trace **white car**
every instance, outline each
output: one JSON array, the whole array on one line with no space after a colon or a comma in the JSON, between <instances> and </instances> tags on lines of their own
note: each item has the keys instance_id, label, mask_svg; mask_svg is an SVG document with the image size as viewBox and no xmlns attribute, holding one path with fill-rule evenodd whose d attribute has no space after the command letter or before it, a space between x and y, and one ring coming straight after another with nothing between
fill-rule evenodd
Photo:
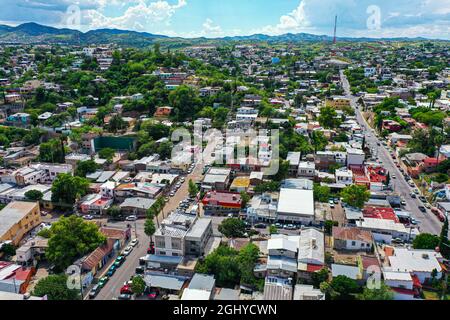
<instances>
[{"instance_id":1,"label":"white car","mask_svg":"<svg viewBox=\"0 0 450 320\"><path fill-rule=\"evenodd\" d=\"M133 247L131 246L127 246L129 247L126 247L122 253L124 256L128 256L131 252L133 249Z\"/></svg>"},{"instance_id":2,"label":"white car","mask_svg":"<svg viewBox=\"0 0 450 320\"><path fill-rule=\"evenodd\" d=\"M168 195L171 197L173 197L175 194L175 192L172 192Z\"/></svg>"},{"instance_id":3,"label":"white car","mask_svg":"<svg viewBox=\"0 0 450 320\"><path fill-rule=\"evenodd\" d=\"M134 239L130 242L130 246L134 247L138 244L139 240L138 239Z\"/></svg>"},{"instance_id":4,"label":"white car","mask_svg":"<svg viewBox=\"0 0 450 320\"><path fill-rule=\"evenodd\" d=\"M124 220L129 221L136 221L137 220L137 216L133 215L131 215L125 218L127 219Z\"/></svg>"},{"instance_id":5,"label":"white car","mask_svg":"<svg viewBox=\"0 0 450 320\"><path fill-rule=\"evenodd\" d=\"M91 215L85 215L84 214L83 219L88 220L92 220L95 218Z\"/></svg>"}]
</instances>

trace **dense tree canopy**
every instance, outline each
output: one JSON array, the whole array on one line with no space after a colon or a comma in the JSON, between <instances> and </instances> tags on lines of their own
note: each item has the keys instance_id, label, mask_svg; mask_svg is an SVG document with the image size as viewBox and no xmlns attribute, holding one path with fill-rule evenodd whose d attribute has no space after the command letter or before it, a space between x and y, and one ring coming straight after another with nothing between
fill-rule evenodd
<instances>
[{"instance_id":1,"label":"dense tree canopy","mask_svg":"<svg viewBox=\"0 0 450 320\"><path fill-rule=\"evenodd\" d=\"M99 232L98 228L94 223L86 222L80 217L79 217L73 215L69 217L61 217L57 222L53 223L50 229L50 238L48 244L48 248L45 254L47 259L58 267L63 269L69 266L78 258L95 249L106 241L106 237Z\"/></svg>"}]
</instances>

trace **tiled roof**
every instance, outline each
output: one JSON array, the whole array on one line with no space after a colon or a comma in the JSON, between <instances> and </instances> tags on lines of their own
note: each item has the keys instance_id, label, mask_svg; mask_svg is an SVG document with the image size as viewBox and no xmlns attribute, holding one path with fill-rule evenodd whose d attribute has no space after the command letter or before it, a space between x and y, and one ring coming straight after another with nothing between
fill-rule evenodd
<instances>
[{"instance_id":1,"label":"tiled roof","mask_svg":"<svg viewBox=\"0 0 450 320\"><path fill-rule=\"evenodd\" d=\"M357 240L367 242L371 242L372 240L372 235L370 231L363 230L358 228L350 227L333 227L333 238L337 239L348 240Z\"/></svg>"}]
</instances>

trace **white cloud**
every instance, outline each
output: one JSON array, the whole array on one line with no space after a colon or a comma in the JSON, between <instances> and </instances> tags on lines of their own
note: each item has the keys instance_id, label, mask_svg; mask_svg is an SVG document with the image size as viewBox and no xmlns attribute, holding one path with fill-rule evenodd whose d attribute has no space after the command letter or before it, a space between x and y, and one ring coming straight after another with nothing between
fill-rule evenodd
<instances>
[{"instance_id":1,"label":"white cloud","mask_svg":"<svg viewBox=\"0 0 450 320\"><path fill-rule=\"evenodd\" d=\"M278 24L274 26L270 25L266 26L262 28L261 32L271 35L277 35L289 32L295 32L301 30L302 28L306 28L310 26L310 22L309 22L305 13L305 2L301 1L298 6L290 13L286 15L281 16Z\"/></svg>"},{"instance_id":2,"label":"white cloud","mask_svg":"<svg viewBox=\"0 0 450 320\"><path fill-rule=\"evenodd\" d=\"M187 5L187 0L180 0L175 4L171 5L169 2L161 0L147 4L145 0L133 0L134 5L129 6L123 14L117 17L111 17L107 16L98 10L87 10L84 14L84 22L88 25L89 29L104 28L110 28L131 29L145 31L150 27L156 24L170 24L170 20L171 18L177 10Z\"/></svg>"},{"instance_id":3,"label":"white cloud","mask_svg":"<svg viewBox=\"0 0 450 320\"><path fill-rule=\"evenodd\" d=\"M209 18L207 18L203 24L202 26L203 26L202 34L207 35L205 36L214 35L222 35L223 33L223 32L222 28L218 25L214 24L213 20Z\"/></svg>"}]
</instances>

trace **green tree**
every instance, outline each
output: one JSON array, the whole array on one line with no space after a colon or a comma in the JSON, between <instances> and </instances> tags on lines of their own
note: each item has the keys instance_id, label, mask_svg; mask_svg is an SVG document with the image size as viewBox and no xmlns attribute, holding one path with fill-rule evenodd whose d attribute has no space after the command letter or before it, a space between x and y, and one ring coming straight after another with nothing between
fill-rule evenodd
<instances>
[{"instance_id":1,"label":"green tree","mask_svg":"<svg viewBox=\"0 0 450 320\"><path fill-rule=\"evenodd\" d=\"M323 151L327 145L328 144L328 140L325 136L322 131L320 131L316 130L315 132L314 130L311 136L311 141L315 151Z\"/></svg>"},{"instance_id":2,"label":"green tree","mask_svg":"<svg viewBox=\"0 0 450 320\"><path fill-rule=\"evenodd\" d=\"M269 233L272 234L277 234L278 232L278 230L275 225L270 225L269 229Z\"/></svg>"},{"instance_id":3,"label":"green tree","mask_svg":"<svg viewBox=\"0 0 450 320\"><path fill-rule=\"evenodd\" d=\"M239 266L240 274L240 284L247 285L251 286L256 284L256 279L254 273L254 268L257 261L259 257L259 248L255 244L249 243L240 250L237 257L237 262Z\"/></svg>"},{"instance_id":4,"label":"green tree","mask_svg":"<svg viewBox=\"0 0 450 320\"><path fill-rule=\"evenodd\" d=\"M99 157L102 159L112 160L115 154L115 150L111 148L102 148L98 153Z\"/></svg>"},{"instance_id":5,"label":"green tree","mask_svg":"<svg viewBox=\"0 0 450 320\"><path fill-rule=\"evenodd\" d=\"M312 275L312 279L314 287L319 288L321 283L327 281L329 277L329 272L327 268L325 267L323 268L317 272L314 272Z\"/></svg>"},{"instance_id":6,"label":"green tree","mask_svg":"<svg viewBox=\"0 0 450 320\"><path fill-rule=\"evenodd\" d=\"M428 249L433 250L437 247L439 246L439 237L433 234L426 233L422 233L415 237L413 241L413 245L414 249Z\"/></svg>"},{"instance_id":7,"label":"green tree","mask_svg":"<svg viewBox=\"0 0 450 320\"><path fill-rule=\"evenodd\" d=\"M328 202L329 198L330 198L331 190L328 186L321 186L320 184L316 183L315 182L313 191L314 193L314 199L317 201L324 203Z\"/></svg>"},{"instance_id":8,"label":"green tree","mask_svg":"<svg viewBox=\"0 0 450 320\"><path fill-rule=\"evenodd\" d=\"M134 276L136 277L133 277L131 287L133 293L139 296L143 294L145 290L146 286L146 284L143 278L138 276Z\"/></svg>"},{"instance_id":9,"label":"green tree","mask_svg":"<svg viewBox=\"0 0 450 320\"><path fill-rule=\"evenodd\" d=\"M343 275L338 276L333 278L330 284L331 288L335 294L330 297L335 300L354 300L356 294L360 292L360 287L356 281Z\"/></svg>"},{"instance_id":10,"label":"green tree","mask_svg":"<svg viewBox=\"0 0 450 320\"><path fill-rule=\"evenodd\" d=\"M241 192L240 193L242 203L241 201L241 207L244 208L245 208L248 203L251 199L251 197L247 192L243 191Z\"/></svg>"},{"instance_id":11,"label":"green tree","mask_svg":"<svg viewBox=\"0 0 450 320\"><path fill-rule=\"evenodd\" d=\"M280 182L274 181L267 181L262 183L261 183L256 186L255 185L254 191L255 193L274 192L278 191L280 188Z\"/></svg>"},{"instance_id":12,"label":"green tree","mask_svg":"<svg viewBox=\"0 0 450 320\"><path fill-rule=\"evenodd\" d=\"M447 259L450 258L450 243L448 237L448 229L449 221L448 223L448 218L447 216L442 227L441 233L439 239L439 246L441 254Z\"/></svg>"},{"instance_id":13,"label":"green tree","mask_svg":"<svg viewBox=\"0 0 450 320\"><path fill-rule=\"evenodd\" d=\"M332 230L334 226L338 226L339 225L338 221L328 220L327 219L324 223L324 230L327 235L332 235Z\"/></svg>"},{"instance_id":14,"label":"green tree","mask_svg":"<svg viewBox=\"0 0 450 320\"><path fill-rule=\"evenodd\" d=\"M245 232L245 225L244 221L241 220L236 218L228 218L223 220L218 229L225 237L230 238L236 238L243 237Z\"/></svg>"},{"instance_id":15,"label":"green tree","mask_svg":"<svg viewBox=\"0 0 450 320\"><path fill-rule=\"evenodd\" d=\"M81 177L85 178L87 174L94 173L99 167L95 162L94 160L87 160L85 161L81 161L77 163L77 166L75 171L75 175Z\"/></svg>"},{"instance_id":16,"label":"green tree","mask_svg":"<svg viewBox=\"0 0 450 320\"><path fill-rule=\"evenodd\" d=\"M81 218L73 215L69 217L61 217L57 222L53 223L50 229L51 235L48 244L48 248L45 255L48 260L60 268L63 269L72 264L75 260L92 251L98 247L106 241L106 237L100 233L97 226L94 223L86 222Z\"/></svg>"},{"instance_id":17,"label":"green tree","mask_svg":"<svg viewBox=\"0 0 450 320\"><path fill-rule=\"evenodd\" d=\"M52 202L65 204L67 205L71 205L75 204L76 200L88 193L89 181L84 178L76 176L72 176L69 174L59 174L53 183L51 188L52 194Z\"/></svg>"},{"instance_id":18,"label":"green tree","mask_svg":"<svg viewBox=\"0 0 450 320\"><path fill-rule=\"evenodd\" d=\"M378 301L387 300L393 300L394 296L394 294L391 288L383 283L381 283L381 285L379 289L370 289L366 287L364 287L363 292L357 296L359 301L360 300L380 300Z\"/></svg>"},{"instance_id":19,"label":"green tree","mask_svg":"<svg viewBox=\"0 0 450 320\"><path fill-rule=\"evenodd\" d=\"M192 197L196 197L196 196L198 193L199 192L198 187L196 183L195 184L191 178L188 183L188 192L191 198Z\"/></svg>"},{"instance_id":20,"label":"green tree","mask_svg":"<svg viewBox=\"0 0 450 320\"><path fill-rule=\"evenodd\" d=\"M39 148L39 157L40 161L44 162L55 163L64 163L65 159L65 153L63 149L64 149L60 140L58 139L52 139L47 142L41 144Z\"/></svg>"},{"instance_id":21,"label":"green tree","mask_svg":"<svg viewBox=\"0 0 450 320\"><path fill-rule=\"evenodd\" d=\"M144 225L144 233L151 239L154 234L156 231L155 223L154 223L153 219L149 218L147 218Z\"/></svg>"},{"instance_id":22,"label":"green tree","mask_svg":"<svg viewBox=\"0 0 450 320\"><path fill-rule=\"evenodd\" d=\"M8 257L14 256L16 254L16 250L14 246L12 244L6 243L7 244L3 244L0 251L1 252L3 253Z\"/></svg>"},{"instance_id":23,"label":"green tree","mask_svg":"<svg viewBox=\"0 0 450 320\"><path fill-rule=\"evenodd\" d=\"M116 205L112 205L114 206L109 207L106 212L108 216L114 219L119 217L121 213L121 209L120 206Z\"/></svg>"},{"instance_id":24,"label":"green tree","mask_svg":"<svg viewBox=\"0 0 450 320\"><path fill-rule=\"evenodd\" d=\"M25 195L26 199L34 201L40 201L43 197L43 193L41 191L37 190L30 190L25 193Z\"/></svg>"},{"instance_id":25,"label":"green tree","mask_svg":"<svg viewBox=\"0 0 450 320\"><path fill-rule=\"evenodd\" d=\"M370 193L367 189L366 186L356 185L352 185L345 187L341 192L341 198L342 196L344 202L353 207L359 208L363 208L364 204L368 201L370 197Z\"/></svg>"},{"instance_id":26,"label":"green tree","mask_svg":"<svg viewBox=\"0 0 450 320\"><path fill-rule=\"evenodd\" d=\"M321 126L327 129L331 129L335 128L339 126L341 122L341 119L337 116L337 112L331 107L324 107L320 109L320 115L318 118L318 120Z\"/></svg>"},{"instance_id":27,"label":"green tree","mask_svg":"<svg viewBox=\"0 0 450 320\"><path fill-rule=\"evenodd\" d=\"M110 120L108 125L111 132L115 133L118 131L123 130L127 128L127 124L123 119L121 116L116 114L117 115L112 116Z\"/></svg>"},{"instance_id":28,"label":"green tree","mask_svg":"<svg viewBox=\"0 0 450 320\"><path fill-rule=\"evenodd\" d=\"M39 280L35 287L33 291L34 296L42 297L46 295L49 300L78 300L80 297L79 290L73 289L69 289L67 285L68 276L64 274L58 275L50 275L46 277Z\"/></svg>"}]
</instances>

